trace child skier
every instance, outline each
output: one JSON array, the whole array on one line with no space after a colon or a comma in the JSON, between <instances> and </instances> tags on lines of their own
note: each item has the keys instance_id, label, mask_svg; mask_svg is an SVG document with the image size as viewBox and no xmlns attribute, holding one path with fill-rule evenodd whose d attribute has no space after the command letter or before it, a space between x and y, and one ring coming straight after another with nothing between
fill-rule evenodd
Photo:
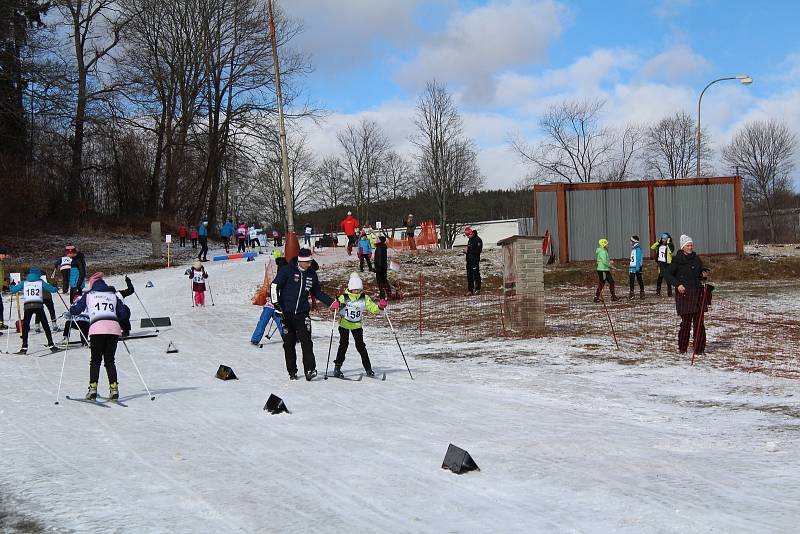
<instances>
[{"instance_id":1,"label":"child skier","mask_svg":"<svg viewBox=\"0 0 800 534\"><path fill-rule=\"evenodd\" d=\"M198 231L193 225L190 229L190 238L192 243L192 247L193 249L197 249L198 241L198 235L199 237Z\"/></svg>"},{"instance_id":2,"label":"child skier","mask_svg":"<svg viewBox=\"0 0 800 534\"><path fill-rule=\"evenodd\" d=\"M609 244L608 239L600 239L598 243L599 245L596 251L596 269L598 276L598 282L594 302L601 302L600 296L604 286L608 282L611 295L611 301L617 301L619 300L615 293L615 283L611 273L611 263L607 249Z\"/></svg>"},{"instance_id":3,"label":"child skier","mask_svg":"<svg viewBox=\"0 0 800 534\"><path fill-rule=\"evenodd\" d=\"M629 270L629 300L634 300L634 282L638 281L640 292L640 299L644 299L644 287L642 271L643 261L642 249L639 242L639 238L636 234L630 237L631 247Z\"/></svg>"},{"instance_id":4,"label":"child skier","mask_svg":"<svg viewBox=\"0 0 800 534\"><path fill-rule=\"evenodd\" d=\"M42 325L48 342L46 347L53 352L59 352L53 341L51 331L44 312L44 293L57 293L59 289L41 280L42 272L34 265L30 270L25 280L9 288L12 294L22 292L24 305L24 314L21 327L22 333L22 347L16 354L26 354L28 349L28 338L30 327L30 321L33 316L37 317Z\"/></svg>"},{"instance_id":5,"label":"child skier","mask_svg":"<svg viewBox=\"0 0 800 534\"><path fill-rule=\"evenodd\" d=\"M352 273L348 282L348 287L344 294L340 295L334 305L334 309L339 309L339 327L340 341L336 357L333 377L343 377L341 367L344 362L349 343L349 337L352 332L357 350L361 356L363 366L368 377L374 376L366 346L363 339L363 317L365 310L375 315L386 307L386 301L382 298L377 306L370 297L363 292L363 282L357 273Z\"/></svg>"},{"instance_id":6,"label":"child skier","mask_svg":"<svg viewBox=\"0 0 800 534\"><path fill-rule=\"evenodd\" d=\"M75 247L71 245L66 245L64 253L55 263L55 268L60 271L62 280L62 290L65 295L69 292L69 288L70 272L72 264L72 259L70 256L70 251L75 250Z\"/></svg>"},{"instance_id":7,"label":"child skier","mask_svg":"<svg viewBox=\"0 0 800 534\"><path fill-rule=\"evenodd\" d=\"M236 233L237 235L237 253L241 252L242 253L246 252L246 248L247 230L246 226L243 223L238 226Z\"/></svg>"},{"instance_id":8,"label":"child skier","mask_svg":"<svg viewBox=\"0 0 800 534\"><path fill-rule=\"evenodd\" d=\"M51 332L59 332L60 330L57 324L55 309L52 296L50 293L45 291L43 294L43 304L49 313L51 324ZM40 320L37 315L35 320L36 328L36 333L40 333ZM48 284L48 280L46 275L42 274L39 278L46 284ZM58 292L57 286L52 286L57 288L56 293Z\"/></svg>"},{"instance_id":9,"label":"child skier","mask_svg":"<svg viewBox=\"0 0 800 534\"><path fill-rule=\"evenodd\" d=\"M192 287L194 298L194 303L196 306L205 305L205 299L204 295L206 290L206 284L205 280L209 277L199 259L195 260L192 267L185 272L192 281Z\"/></svg>"},{"instance_id":10,"label":"child skier","mask_svg":"<svg viewBox=\"0 0 800 534\"><path fill-rule=\"evenodd\" d=\"M669 233L663 233L658 242L652 244L650 248L656 252L656 260L658 271L656 290L656 295L660 297L664 271L672 261L672 256L674 252L674 246ZM667 292L668 297L672 297L672 286L667 282Z\"/></svg>"},{"instance_id":11,"label":"child skier","mask_svg":"<svg viewBox=\"0 0 800 534\"><path fill-rule=\"evenodd\" d=\"M371 243L367 235L366 231L362 230L360 236L357 253L359 258L360 271L364 273L364 261L366 260L368 267L368 271L372 273L373 269L371 260L372 248Z\"/></svg>"},{"instance_id":12,"label":"child skier","mask_svg":"<svg viewBox=\"0 0 800 534\"><path fill-rule=\"evenodd\" d=\"M86 263L84 254L82 252L78 251L76 247L70 245L67 255L69 255L71 259L71 263L69 283L70 297L70 301L74 301L76 296L80 296L85 286L86 270Z\"/></svg>"},{"instance_id":13,"label":"child skier","mask_svg":"<svg viewBox=\"0 0 800 534\"><path fill-rule=\"evenodd\" d=\"M119 323L130 320L130 311L118 296L115 289L108 286L103 279L103 273L95 273L92 278L92 283L87 293L77 302L70 307L70 316L76 316L82 314L88 315L90 324L89 334L91 358L90 363L90 381L88 390L85 398L89 400L96 400L101 361L105 364L109 385L109 400L115 400L119 399L119 393L115 363L115 355L118 342L122 331Z\"/></svg>"},{"instance_id":14,"label":"child skier","mask_svg":"<svg viewBox=\"0 0 800 534\"><path fill-rule=\"evenodd\" d=\"M187 229L185 225L181 225L178 232L179 240L179 246L183 248L187 245L186 244Z\"/></svg>"}]
</instances>

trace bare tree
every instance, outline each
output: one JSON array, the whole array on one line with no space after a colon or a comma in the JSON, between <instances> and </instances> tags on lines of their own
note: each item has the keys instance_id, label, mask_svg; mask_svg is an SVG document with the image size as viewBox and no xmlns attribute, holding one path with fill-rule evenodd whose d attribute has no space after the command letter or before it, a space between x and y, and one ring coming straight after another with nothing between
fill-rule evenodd
<instances>
[{"instance_id":1,"label":"bare tree","mask_svg":"<svg viewBox=\"0 0 800 534\"><path fill-rule=\"evenodd\" d=\"M357 126L350 124L336 135L343 150L343 166L350 186L348 192L351 196L357 215L361 220L366 221L370 219L370 205L373 200L377 200L375 191L378 187L386 154L389 149L389 142L381 127L374 120L362 119Z\"/></svg>"},{"instance_id":2,"label":"bare tree","mask_svg":"<svg viewBox=\"0 0 800 534\"><path fill-rule=\"evenodd\" d=\"M458 197L482 187L483 179L477 167L477 157L471 141L463 137L462 119L446 87L435 81L429 81L418 101L415 122L418 131L413 141L419 150L418 157L421 188L433 198L437 206L441 231L440 244L442 248L452 248L453 236L447 231L451 207Z\"/></svg>"},{"instance_id":3,"label":"bare tree","mask_svg":"<svg viewBox=\"0 0 800 534\"><path fill-rule=\"evenodd\" d=\"M383 183L386 193L386 198L393 200L411 197L416 191L415 176L412 164L405 158L394 151L390 151L386 157L383 171Z\"/></svg>"},{"instance_id":4,"label":"bare tree","mask_svg":"<svg viewBox=\"0 0 800 534\"><path fill-rule=\"evenodd\" d=\"M319 193L317 206L323 209L327 209L336 207L344 200L345 176L341 160L336 157L329 156L324 158L316 168L315 175Z\"/></svg>"},{"instance_id":5,"label":"bare tree","mask_svg":"<svg viewBox=\"0 0 800 534\"><path fill-rule=\"evenodd\" d=\"M614 151L612 156L608 161L606 166L603 170L605 181L624 181L629 179L634 171L638 153L642 150L645 142L644 128L637 124L626 124L621 131L613 133L613 143Z\"/></svg>"},{"instance_id":6,"label":"bare tree","mask_svg":"<svg viewBox=\"0 0 800 534\"><path fill-rule=\"evenodd\" d=\"M76 97L71 144L71 163L68 181L68 201L75 204L80 198L81 174L83 170L83 157L84 129L86 124L88 107L113 89L102 80L101 63L117 45L120 40L120 33L127 20L123 15L116 0L59 0L56 5L63 15L72 47L70 60L74 61Z\"/></svg>"},{"instance_id":7,"label":"bare tree","mask_svg":"<svg viewBox=\"0 0 800 534\"><path fill-rule=\"evenodd\" d=\"M587 100L583 101L568 101L549 107L539 121L539 125L545 138L535 146L528 145L519 138L511 140L512 147L523 159L533 165L543 176L544 180L574 182L592 182L602 177L608 163L612 160L614 140L612 132L601 125L600 116L605 101L599 100Z\"/></svg>"},{"instance_id":8,"label":"bare tree","mask_svg":"<svg viewBox=\"0 0 800 534\"><path fill-rule=\"evenodd\" d=\"M647 129L646 134L646 142L643 153L643 158L646 170L654 174L661 179L679 179L694 176L697 159L697 131L695 119L682 111L672 116L666 117ZM703 129L704 142L701 149L703 160L708 161L711 156L709 134ZM712 168L708 166L707 171L712 172Z\"/></svg>"},{"instance_id":9,"label":"bare tree","mask_svg":"<svg viewBox=\"0 0 800 534\"><path fill-rule=\"evenodd\" d=\"M739 129L729 144L723 148L722 157L731 169L743 175L746 199L752 204L763 209L767 213L771 239L774 243L776 239L775 211L777 207L777 198L792 191L790 174L794 166L793 159L797 143L796 137L785 123L774 120L766 121L753 121L746 124Z\"/></svg>"}]
</instances>

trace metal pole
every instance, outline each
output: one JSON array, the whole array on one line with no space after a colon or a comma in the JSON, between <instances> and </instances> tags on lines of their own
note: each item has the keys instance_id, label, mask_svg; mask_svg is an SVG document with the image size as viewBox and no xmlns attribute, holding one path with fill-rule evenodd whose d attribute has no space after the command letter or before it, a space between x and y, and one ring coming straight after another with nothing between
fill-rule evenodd
<instances>
[{"instance_id":1,"label":"metal pole","mask_svg":"<svg viewBox=\"0 0 800 534\"><path fill-rule=\"evenodd\" d=\"M287 261L296 257L299 251L299 244L295 233L293 213L293 201L289 176L287 143L283 107L276 34L273 7L273 0L268 0L270 34L275 81L275 85L279 124L279 133L281 156L281 164L283 188L286 210L287 231L285 253Z\"/></svg>"},{"instance_id":2,"label":"metal pole","mask_svg":"<svg viewBox=\"0 0 800 534\"><path fill-rule=\"evenodd\" d=\"M698 102L697 125L697 136L696 151L697 149L696 159L697 163L696 168L696 175L699 179L701 175L701 122L700 117L702 97L707 89L712 85L720 81L729 80L736 80L738 77L724 77L715 80L707 84L701 93Z\"/></svg>"}]
</instances>

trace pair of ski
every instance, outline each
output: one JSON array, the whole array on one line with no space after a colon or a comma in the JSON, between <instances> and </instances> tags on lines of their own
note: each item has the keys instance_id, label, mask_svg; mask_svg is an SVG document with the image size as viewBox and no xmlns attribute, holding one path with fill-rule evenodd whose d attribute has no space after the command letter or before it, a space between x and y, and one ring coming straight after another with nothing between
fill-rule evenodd
<instances>
[{"instance_id":1,"label":"pair of ski","mask_svg":"<svg viewBox=\"0 0 800 534\"><path fill-rule=\"evenodd\" d=\"M373 376L369 376L364 373L360 373L357 377L349 376L341 376L329 375L328 378L335 378L341 380L357 382L361 381L364 378L370 378L374 380L382 381L386 381L386 372L380 374L376 374Z\"/></svg>"},{"instance_id":2,"label":"pair of ski","mask_svg":"<svg viewBox=\"0 0 800 534\"><path fill-rule=\"evenodd\" d=\"M93 400L82 398L75 398L68 396L64 397L68 400L76 402L80 402L107 408L109 405L113 404L117 405L121 407L128 407L128 405L118 400L112 400L108 399L100 400Z\"/></svg>"},{"instance_id":3,"label":"pair of ski","mask_svg":"<svg viewBox=\"0 0 800 534\"><path fill-rule=\"evenodd\" d=\"M48 354L54 354L62 352L67 349L65 347L61 347L57 345L51 348L45 348L44 350L40 350L29 352L28 349L21 349L11 354L18 355L38 355L41 351L45 353L38 357L46 356ZM46 349L48 352L44 352Z\"/></svg>"}]
</instances>

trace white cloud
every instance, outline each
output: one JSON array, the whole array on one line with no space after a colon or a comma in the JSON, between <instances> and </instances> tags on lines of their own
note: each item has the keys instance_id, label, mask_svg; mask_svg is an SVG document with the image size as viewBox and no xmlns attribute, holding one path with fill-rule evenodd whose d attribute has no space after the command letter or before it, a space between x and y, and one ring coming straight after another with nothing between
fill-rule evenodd
<instances>
[{"instance_id":1,"label":"white cloud","mask_svg":"<svg viewBox=\"0 0 800 534\"><path fill-rule=\"evenodd\" d=\"M672 48L653 57L645 63L637 75L646 80L655 80L676 81L697 76L706 72L710 69L710 63L703 57L695 53L687 46L681 45Z\"/></svg>"},{"instance_id":2,"label":"white cloud","mask_svg":"<svg viewBox=\"0 0 800 534\"><path fill-rule=\"evenodd\" d=\"M337 2L316 0L293 0L283 5L289 16L303 22L303 32L297 36L292 46L312 54L315 67L327 71L354 68L378 58L378 44L384 41L400 47L412 47L421 32L414 19L415 12L424 2L420 0L342 0ZM447 4L449 0L434 0L438 3Z\"/></svg>"},{"instance_id":3,"label":"white cloud","mask_svg":"<svg viewBox=\"0 0 800 534\"><path fill-rule=\"evenodd\" d=\"M399 69L398 80L414 87L419 87L426 81L434 78L465 86L464 99L470 103L485 103L494 97L494 75L501 71L534 64L542 60L550 42L561 33L568 11L554 0L491 0L488 4L454 14L443 32L433 35L421 44L416 58Z\"/></svg>"}]
</instances>

